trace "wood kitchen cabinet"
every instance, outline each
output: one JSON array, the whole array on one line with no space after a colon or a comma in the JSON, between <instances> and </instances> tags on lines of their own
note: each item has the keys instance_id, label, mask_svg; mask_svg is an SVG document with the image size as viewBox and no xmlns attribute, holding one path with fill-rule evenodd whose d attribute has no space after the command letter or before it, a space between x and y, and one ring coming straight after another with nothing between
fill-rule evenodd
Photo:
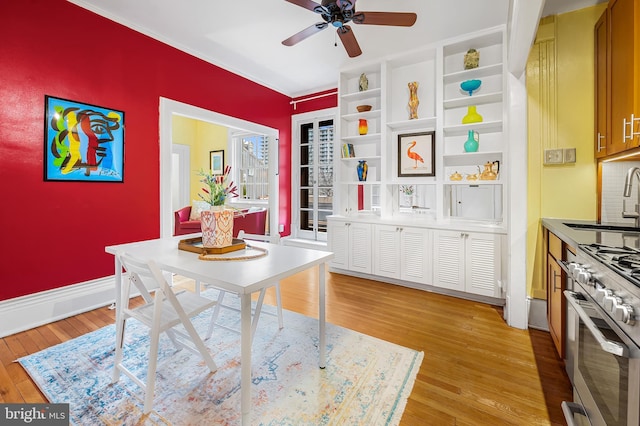
<instances>
[{"instance_id":1,"label":"wood kitchen cabinet","mask_svg":"<svg viewBox=\"0 0 640 426\"><path fill-rule=\"evenodd\" d=\"M640 0L610 0L607 11L609 17L608 22L609 37L608 46L608 99L610 103L610 124L609 129L610 139L607 143L607 155L638 147L640 143Z\"/></svg>"},{"instance_id":2,"label":"wood kitchen cabinet","mask_svg":"<svg viewBox=\"0 0 640 426\"><path fill-rule=\"evenodd\" d=\"M607 98L608 88L608 72L607 68L608 60L608 22L609 18L608 9L605 9L602 15L595 25L594 35L595 45L595 65L594 74L595 88L594 92L595 98L595 117L594 121L595 125L595 137L594 146L595 150L594 154L595 158L605 157L608 153L607 144L611 142L609 131L609 122L610 118L609 103ZM609 151L614 152L614 148L610 148Z\"/></svg>"},{"instance_id":3,"label":"wood kitchen cabinet","mask_svg":"<svg viewBox=\"0 0 640 426\"><path fill-rule=\"evenodd\" d=\"M564 332L566 321L565 315L566 309L566 302L562 292L566 289L564 273L557 261L563 259L563 241L551 232L547 231L547 317L550 334L555 345L558 353L563 359L565 355Z\"/></svg>"}]
</instances>

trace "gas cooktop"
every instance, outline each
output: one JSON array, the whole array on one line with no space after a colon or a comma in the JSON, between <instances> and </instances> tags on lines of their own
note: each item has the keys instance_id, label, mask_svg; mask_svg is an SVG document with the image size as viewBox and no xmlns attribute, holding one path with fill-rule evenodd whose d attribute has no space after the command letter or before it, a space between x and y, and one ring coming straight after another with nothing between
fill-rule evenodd
<instances>
[{"instance_id":1,"label":"gas cooktop","mask_svg":"<svg viewBox=\"0 0 640 426\"><path fill-rule=\"evenodd\" d=\"M625 278L632 284L640 288L640 250L626 246L620 247L613 247L595 243L587 245L582 245L579 247L621 276Z\"/></svg>"}]
</instances>

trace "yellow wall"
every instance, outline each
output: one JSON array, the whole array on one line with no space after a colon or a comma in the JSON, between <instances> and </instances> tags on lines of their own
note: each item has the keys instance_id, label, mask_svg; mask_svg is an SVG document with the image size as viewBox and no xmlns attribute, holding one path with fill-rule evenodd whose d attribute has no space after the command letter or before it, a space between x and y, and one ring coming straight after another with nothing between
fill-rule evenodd
<instances>
[{"instance_id":1,"label":"yellow wall","mask_svg":"<svg viewBox=\"0 0 640 426\"><path fill-rule=\"evenodd\" d=\"M229 163L229 152L227 148L228 140L228 128L210 123L174 115L172 121L172 142L175 143L190 146L191 177L190 194L190 200L200 200L197 194L201 191L200 177L197 175L200 170L208 171L210 167L210 151L219 150L224 150L225 158L225 165Z\"/></svg>"},{"instance_id":2,"label":"yellow wall","mask_svg":"<svg viewBox=\"0 0 640 426\"><path fill-rule=\"evenodd\" d=\"M532 49L527 66L528 116L529 137L528 146L528 187L527 272L528 294L534 297L546 298L544 282L545 272L544 266L545 254L540 221L541 217L570 218L592 220L596 219L596 187L597 171L593 153L594 137L594 25L606 7L605 3L572 12L545 18L540 22L536 42ZM576 163L556 166L543 166L544 149L576 148Z\"/></svg>"}]
</instances>

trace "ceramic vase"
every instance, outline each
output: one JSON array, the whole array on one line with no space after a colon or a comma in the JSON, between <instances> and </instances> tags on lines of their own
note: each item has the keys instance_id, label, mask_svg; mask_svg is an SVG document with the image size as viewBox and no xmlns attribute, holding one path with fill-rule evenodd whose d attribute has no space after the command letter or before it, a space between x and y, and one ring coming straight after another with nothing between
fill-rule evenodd
<instances>
[{"instance_id":1,"label":"ceramic vase","mask_svg":"<svg viewBox=\"0 0 640 426\"><path fill-rule=\"evenodd\" d=\"M479 146L478 133L472 130L468 130L468 138L464 144L464 151L467 152L477 152Z\"/></svg>"},{"instance_id":2,"label":"ceramic vase","mask_svg":"<svg viewBox=\"0 0 640 426\"><path fill-rule=\"evenodd\" d=\"M212 211L215 218L215 235L213 247L218 248L226 247L232 245L233 239L233 220L234 214L233 210L224 208L224 206L214 206Z\"/></svg>"},{"instance_id":3,"label":"ceramic vase","mask_svg":"<svg viewBox=\"0 0 640 426\"><path fill-rule=\"evenodd\" d=\"M464 70L476 68L479 66L479 53L475 48L474 50L473 48L468 50L466 54L464 56Z\"/></svg>"},{"instance_id":4,"label":"ceramic vase","mask_svg":"<svg viewBox=\"0 0 640 426\"><path fill-rule=\"evenodd\" d=\"M364 91L368 90L368 79L365 73L363 73L360 75L359 82L359 91Z\"/></svg>"},{"instance_id":5,"label":"ceramic vase","mask_svg":"<svg viewBox=\"0 0 640 426\"><path fill-rule=\"evenodd\" d=\"M357 172L358 180L361 181L366 181L368 169L368 166L365 160L360 160L357 166Z\"/></svg>"},{"instance_id":6,"label":"ceramic vase","mask_svg":"<svg viewBox=\"0 0 640 426\"><path fill-rule=\"evenodd\" d=\"M216 223L215 219L214 212L210 210L203 210L200 216L202 235L202 243L205 248L210 248L215 247L216 227Z\"/></svg>"},{"instance_id":7,"label":"ceramic vase","mask_svg":"<svg viewBox=\"0 0 640 426\"><path fill-rule=\"evenodd\" d=\"M418 119L417 109L418 111L419 100L417 94L419 83L414 81L409 83L408 84L410 95L408 104L410 113L409 119Z\"/></svg>"},{"instance_id":8,"label":"ceramic vase","mask_svg":"<svg viewBox=\"0 0 640 426\"><path fill-rule=\"evenodd\" d=\"M468 105L468 110L467 114L463 117L462 122L462 124L467 124L471 123L482 122L483 121L483 117L476 111L476 106L474 105L470 105L469 107Z\"/></svg>"},{"instance_id":9,"label":"ceramic vase","mask_svg":"<svg viewBox=\"0 0 640 426\"><path fill-rule=\"evenodd\" d=\"M359 119L358 129L359 133L359 135L366 135L368 132L368 123L366 119Z\"/></svg>"}]
</instances>

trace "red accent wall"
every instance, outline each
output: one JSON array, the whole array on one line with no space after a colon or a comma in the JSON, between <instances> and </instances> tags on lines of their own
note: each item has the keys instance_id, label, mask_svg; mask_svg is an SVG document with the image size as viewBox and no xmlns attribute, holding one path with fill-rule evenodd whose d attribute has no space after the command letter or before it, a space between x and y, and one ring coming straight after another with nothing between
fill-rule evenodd
<instances>
[{"instance_id":1,"label":"red accent wall","mask_svg":"<svg viewBox=\"0 0 640 426\"><path fill-rule=\"evenodd\" d=\"M21 296L113 275L113 257L103 252L106 245L159 237L159 98L164 97L275 128L280 131L280 221L286 224L284 235L288 235L290 219L291 124L292 106L288 97L184 53L63 0L22 0L3 3L0 24L0 168L2 207L0 211L0 263L3 274L3 284L0 288L0 300ZM125 160L124 183L44 182L43 174L44 94L125 111ZM307 102L306 108L323 109Z\"/></svg>"}]
</instances>

